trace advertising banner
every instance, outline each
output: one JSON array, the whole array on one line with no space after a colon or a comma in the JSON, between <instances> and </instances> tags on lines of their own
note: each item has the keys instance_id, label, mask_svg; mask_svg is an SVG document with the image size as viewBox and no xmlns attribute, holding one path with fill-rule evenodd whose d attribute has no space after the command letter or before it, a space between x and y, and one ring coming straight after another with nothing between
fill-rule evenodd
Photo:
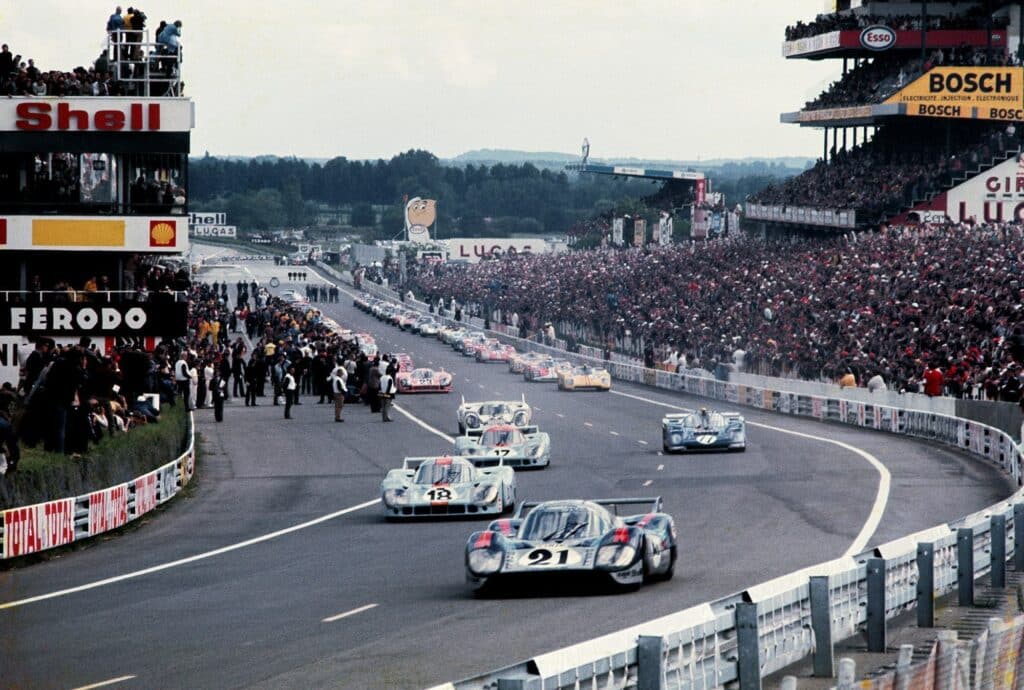
<instances>
[{"instance_id":1,"label":"advertising banner","mask_svg":"<svg viewBox=\"0 0 1024 690\"><path fill-rule=\"evenodd\" d=\"M89 494L89 529L88 534L91 536L123 526L128 520L128 484L122 484Z\"/></svg>"},{"instance_id":2,"label":"advertising banner","mask_svg":"<svg viewBox=\"0 0 1024 690\"><path fill-rule=\"evenodd\" d=\"M188 251L188 235L184 216L152 217L125 217L103 216L84 217L62 216L55 217L37 216L0 216L0 250L120 252L128 251L152 253L158 252L177 253Z\"/></svg>"},{"instance_id":3,"label":"advertising banner","mask_svg":"<svg viewBox=\"0 0 1024 690\"><path fill-rule=\"evenodd\" d=\"M448 249L448 261L454 261L458 260L475 263L484 258L494 258L522 253L546 253L550 251L550 246L541 238L453 238L446 241Z\"/></svg>"},{"instance_id":4,"label":"advertising banner","mask_svg":"<svg viewBox=\"0 0 1024 690\"><path fill-rule=\"evenodd\" d=\"M158 492L160 471L158 470L137 478L133 481L134 489L134 506L133 517L138 517L154 509L158 503Z\"/></svg>"},{"instance_id":5,"label":"advertising banner","mask_svg":"<svg viewBox=\"0 0 1024 690\"><path fill-rule=\"evenodd\" d=\"M153 132L189 132L194 126L194 111L192 101L182 98L148 98L144 99L95 97L85 97L4 99L0 104L0 131L9 132L117 132L126 134Z\"/></svg>"},{"instance_id":6,"label":"advertising banner","mask_svg":"<svg viewBox=\"0 0 1024 690\"><path fill-rule=\"evenodd\" d=\"M919 77L887 100L886 103L906 103L906 115L913 116L1001 120L1024 120L1024 67L936 67Z\"/></svg>"},{"instance_id":7,"label":"advertising banner","mask_svg":"<svg viewBox=\"0 0 1024 690\"><path fill-rule=\"evenodd\" d=\"M638 247L643 246L646 241L646 219L636 219L634 222L634 239L633 244Z\"/></svg>"},{"instance_id":8,"label":"advertising banner","mask_svg":"<svg viewBox=\"0 0 1024 690\"><path fill-rule=\"evenodd\" d=\"M189 225L189 234L193 237L212 237L237 238L237 226L215 225Z\"/></svg>"},{"instance_id":9,"label":"advertising banner","mask_svg":"<svg viewBox=\"0 0 1024 690\"><path fill-rule=\"evenodd\" d=\"M921 46L921 32L917 30L900 30L881 25L874 25L863 29L851 29L831 32L784 42L782 52L784 57L797 57L850 49L865 49L876 51L895 49L919 50ZM989 35L985 29L931 29L926 32L927 49L944 48L955 48L963 44L976 45L986 45L990 37L993 49L999 50L1007 46L1007 29L993 29Z\"/></svg>"},{"instance_id":10,"label":"advertising banner","mask_svg":"<svg viewBox=\"0 0 1024 690\"><path fill-rule=\"evenodd\" d=\"M37 305L13 304L0 301L0 336L82 335L99 336L140 336L177 337L185 334L187 327L187 304L178 302L158 303L142 303L130 302L115 304L72 303L61 305Z\"/></svg>"},{"instance_id":11,"label":"advertising banner","mask_svg":"<svg viewBox=\"0 0 1024 690\"><path fill-rule=\"evenodd\" d=\"M196 226L218 226L225 225L227 216L226 212L189 212L189 225Z\"/></svg>"},{"instance_id":12,"label":"advertising banner","mask_svg":"<svg viewBox=\"0 0 1024 690\"><path fill-rule=\"evenodd\" d=\"M614 218L612 224L612 243L616 246L620 246L623 244L624 224L624 218Z\"/></svg>"},{"instance_id":13,"label":"advertising banner","mask_svg":"<svg viewBox=\"0 0 1024 690\"><path fill-rule=\"evenodd\" d=\"M436 200L414 197L407 202L405 209L405 228L408 241L421 244L431 241L429 230L436 220Z\"/></svg>"},{"instance_id":14,"label":"advertising banner","mask_svg":"<svg viewBox=\"0 0 1024 690\"><path fill-rule=\"evenodd\" d=\"M663 213L659 221L658 230L658 243L663 246L668 245L672 243L673 227L673 218L668 214Z\"/></svg>"},{"instance_id":15,"label":"advertising banner","mask_svg":"<svg viewBox=\"0 0 1024 690\"><path fill-rule=\"evenodd\" d=\"M50 502L6 510L2 514L4 528L3 557L8 558L29 554L73 542L75 538L74 519L74 498L67 498Z\"/></svg>"}]
</instances>

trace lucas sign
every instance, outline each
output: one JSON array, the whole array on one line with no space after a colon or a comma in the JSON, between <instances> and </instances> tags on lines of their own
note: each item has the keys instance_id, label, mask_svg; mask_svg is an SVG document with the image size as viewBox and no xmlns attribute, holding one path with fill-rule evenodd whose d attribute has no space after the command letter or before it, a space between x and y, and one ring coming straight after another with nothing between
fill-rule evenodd
<instances>
[{"instance_id":1,"label":"lucas sign","mask_svg":"<svg viewBox=\"0 0 1024 690\"><path fill-rule=\"evenodd\" d=\"M183 303L151 304L102 304L32 305L0 303L0 335L87 335L110 336L152 336L175 337L186 334L187 305Z\"/></svg>"}]
</instances>

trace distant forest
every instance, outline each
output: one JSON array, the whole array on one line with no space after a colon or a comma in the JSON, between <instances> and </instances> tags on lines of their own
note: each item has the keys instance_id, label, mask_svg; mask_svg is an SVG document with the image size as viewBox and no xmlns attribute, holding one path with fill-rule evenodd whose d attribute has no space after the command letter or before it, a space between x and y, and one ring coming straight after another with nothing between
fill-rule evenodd
<instances>
[{"instance_id":1,"label":"distant forest","mask_svg":"<svg viewBox=\"0 0 1024 690\"><path fill-rule=\"evenodd\" d=\"M190 159L189 173L190 203L196 210L226 210L231 223L247 230L313 226L322 207L349 209L352 226L365 229L374 237L391 237L402 225L402 200L404 195L438 199L439 227L443 236L455 230L472 235L523 233L564 234L574 223L621 206L635 208L637 201L659 189L649 181L619 179L595 175L569 175L559 169L539 168L531 163L463 165L446 164L427 151L413 150L387 160L351 161L341 156L321 164L300 159L269 157L245 159L206 157ZM774 179L791 175L795 170L778 165L745 162L708 170L715 191L724 192L730 204L739 202Z\"/></svg>"}]
</instances>

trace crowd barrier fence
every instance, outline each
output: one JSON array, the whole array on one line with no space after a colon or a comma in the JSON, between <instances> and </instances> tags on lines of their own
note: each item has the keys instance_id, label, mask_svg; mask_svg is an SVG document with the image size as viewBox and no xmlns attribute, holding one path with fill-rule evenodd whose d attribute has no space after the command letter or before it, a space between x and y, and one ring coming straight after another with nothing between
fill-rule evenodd
<instances>
[{"instance_id":1,"label":"crowd barrier fence","mask_svg":"<svg viewBox=\"0 0 1024 690\"><path fill-rule=\"evenodd\" d=\"M121 527L143 515L177 495L192 479L195 469L195 416L190 412L188 422L188 441L185 451L181 455L156 469L126 482L75 497L64 498L32 505L13 508L0 512L0 559L10 559L73 543Z\"/></svg>"}]
</instances>

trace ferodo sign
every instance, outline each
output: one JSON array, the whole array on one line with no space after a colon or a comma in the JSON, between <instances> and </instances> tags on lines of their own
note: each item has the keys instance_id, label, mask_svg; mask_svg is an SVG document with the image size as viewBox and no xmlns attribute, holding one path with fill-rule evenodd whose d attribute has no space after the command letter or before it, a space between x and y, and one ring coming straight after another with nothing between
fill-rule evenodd
<instances>
[{"instance_id":1,"label":"ferodo sign","mask_svg":"<svg viewBox=\"0 0 1024 690\"><path fill-rule=\"evenodd\" d=\"M185 334L187 323L187 304L174 302L170 303L148 303L102 304L32 305L0 303L0 335L91 335L114 336L152 336L175 337Z\"/></svg>"},{"instance_id":2,"label":"ferodo sign","mask_svg":"<svg viewBox=\"0 0 1024 690\"><path fill-rule=\"evenodd\" d=\"M494 258L523 253L545 253L551 250L543 238L521 239L497 238L454 238L448 240L448 261L463 261L475 263L485 258Z\"/></svg>"},{"instance_id":3,"label":"ferodo sign","mask_svg":"<svg viewBox=\"0 0 1024 690\"><path fill-rule=\"evenodd\" d=\"M1024 67L937 67L926 73L888 99L887 103L906 103L906 115L911 116L1004 120L1024 120Z\"/></svg>"}]
</instances>

